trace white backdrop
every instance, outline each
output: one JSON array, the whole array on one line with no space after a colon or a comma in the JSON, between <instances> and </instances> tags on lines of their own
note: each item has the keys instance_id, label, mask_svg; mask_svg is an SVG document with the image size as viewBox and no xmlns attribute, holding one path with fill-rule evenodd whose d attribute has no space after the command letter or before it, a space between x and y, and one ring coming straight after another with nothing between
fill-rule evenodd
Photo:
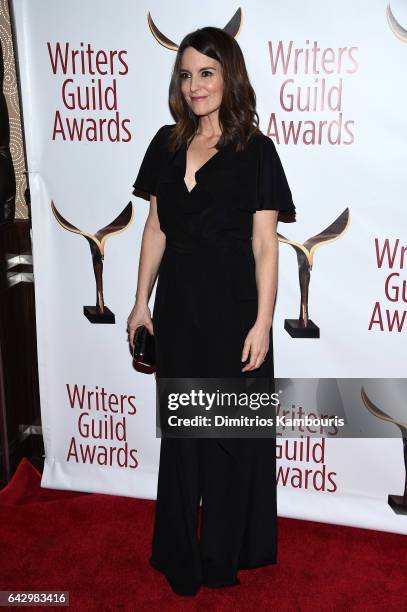
<instances>
[{"instance_id":1,"label":"white backdrop","mask_svg":"<svg viewBox=\"0 0 407 612\"><path fill-rule=\"evenodd\" d=\"M100 0L57 2L50 0L12 0L17 37L32 207L33 241L41 405L46 455L42 486L155 499L160 439L155 438L155 378L134 371L127 342L126 322L134 300L140 242L149 203L131 196L132 185L148 143L161 125L173 122L167 105L169 79L176 53L160 45L147 26L148 10L160 31L178 44L187 32L206 25L225 26L238 7L232 2L144 2ZM244 0L241 4L243 19L237 39L245 56L251 80L256 92L262 131L274 139L287 175L297 209L297 224L279 224L281 234L300 243L324 230L349 206L350 226L340 238L316 250L310 284L309 315L322 331L319 339L292 339L284 329L284 319L299 316L298 268L295 252L289 244L280 243L279 286L274 322L275 377L308 378L404 378L406 361L407 297L392 288L385 292L385 279L394 271L391 284L401 286L405 275L400 257L406 228L405 195L407 188L405 168L407 133L405 114L407 91L405 73L407 46L389 27L385 0L347 0L334 4L318 0L293 0L285 3ZM331 492L279 484L279 514L407 533L407 517L395 515L387 504L387 493L402 493L404 481L401 438L327 441L326 467L335 474L336 490ZM115 313L116 324L92 324L83 316L83 305L95 305L95 283L89 247L84 238L61 227L51 211L51 199L66 220L91 235L114 219L132 201L135 218L125 231L107 240L104 263L104 303ZM115 86L117 106L114 110L69 108L73 93L99 83L104 87ZM99 439L79 434L78 418L86 410L99 424L113 414L113 423L125 423L126 440ZM300 88L303 105L308 85L319 101L323 88L340 88L339 108L313 108L313 95L310 110L289 109L290 96ZM113 63L101 63L96 73L70 56L89 47L96 53L102 50ZM101 119L117 121L119 137L94 134L85 129ZM394 0L390 6L397 21L407 29L407 2ZM390 266L388 259L379 266L374 240L381 250L386 243L399 254ZM102 402L102 391L114 405L122 403L123 415L96 407L96 397ZM382 311L383 326L369 326L376 302ZM291 462L283 456L278 465L304 468L304 462ZM328 126L334 139L341 123L341 138L335 145L328 139ZM399 328L388 324L397 312ZM320 51L313 56L314 41ZM386 412L396 407L381 405Z\"/></svg>"}]
</instances>

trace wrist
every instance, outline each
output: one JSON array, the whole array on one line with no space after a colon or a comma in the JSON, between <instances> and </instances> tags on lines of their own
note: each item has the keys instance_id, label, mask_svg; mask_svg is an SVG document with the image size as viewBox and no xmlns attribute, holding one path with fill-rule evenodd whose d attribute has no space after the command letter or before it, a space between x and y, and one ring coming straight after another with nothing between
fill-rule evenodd
<instances>
[{"instance_id":1,"label":"wrist","mask_svg":"<svg viewBox=\"0 0 407 612\"><path fill-rule=\"evenodd\" d=\"M265 317L257 317L255 325L265 331L269 331L271 329L272 325L272 319Z\"/></svg>"},{"instance_id":2,"label":"wrist","mask_svg":"<svg viewBox=\"0 0 407 612\"><path fill-rule=\"evenodd\" d=\"M143 308L147 308L148 306L148 300L146 297L138 296L136 293L135 295L135 306L138 307Z\"/></svg>"}]
</instances>

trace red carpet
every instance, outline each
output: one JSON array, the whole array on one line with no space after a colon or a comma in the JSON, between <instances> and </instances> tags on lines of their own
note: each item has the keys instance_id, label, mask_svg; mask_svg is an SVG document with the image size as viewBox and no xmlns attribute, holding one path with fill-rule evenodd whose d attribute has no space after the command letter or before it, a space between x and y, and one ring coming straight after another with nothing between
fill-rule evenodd
<instances>
[{"instance_id":1,"label":"red carpet","mask_svg":"<svg viewBox=\"0 0 407 612\"><path fill-rule=\"evenodd\" d=\"M115 496L40 489L40 474L28 460L22 460L10 484L0 491L0 590L70 590L70 610L94 610L190 610L243 611L344 610L407 610L406 582L407 576L407 536L282 518L279 522L279 565L253 570L239 570L240 586L217 590L202 587L195 598L180 597L172 593L164 578L148 565L154 506L155 502Z\"/></svg>"}]
</instances>

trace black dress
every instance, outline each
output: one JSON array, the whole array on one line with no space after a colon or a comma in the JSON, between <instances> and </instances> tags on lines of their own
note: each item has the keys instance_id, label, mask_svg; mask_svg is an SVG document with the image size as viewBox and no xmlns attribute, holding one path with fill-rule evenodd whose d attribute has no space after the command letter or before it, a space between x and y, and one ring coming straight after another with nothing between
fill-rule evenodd
<instances>
[{"instance_id":1,"label":"black dress","mask_svg":"<svg viewBox=\"0 0 407 612\"><path fill-rule=\"evenodd\" d=\"M280 221L295 220L295 208L283 168L273 142L261 133L253 136L244 152L235 152L232 145L225 145L195 173L196 186L189 192L184 181L186 166L186 145L172 153L167 145L171 125L163 125L148 146L133 188L134 195L153 194L157 196L157 209L161 229L166 235L166 248L160 265L153 312L153 321L157 352L157 376L181 378L260 376L274 382L272 329L270 333L270 347L266 359L257 370L242 373L241 355L244 341L257 316L257 293L254 258L251 244L253 213L262 209L278 209ZM162 438L161 444L155 522L150 564L163 573L176 593L193 595L201 584L217 587L239 584L237 570L277 563L277 526L275 438L247 438ZM202 508L200 540L197 533L199 506L202 495Z\"/></svg>"}]
</instances>

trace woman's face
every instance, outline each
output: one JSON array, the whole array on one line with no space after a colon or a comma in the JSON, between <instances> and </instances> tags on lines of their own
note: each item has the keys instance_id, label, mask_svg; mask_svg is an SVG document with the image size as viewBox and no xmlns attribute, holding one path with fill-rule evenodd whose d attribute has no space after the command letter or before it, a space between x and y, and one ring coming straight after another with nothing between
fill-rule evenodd
<instances>
[{"instance_id":1,"label":"woman's face","mask_svg":"<svg viewBox=\"0 0 407 612\"><path fill-rule=\"evenodd\" d=\"M181 91L187 103L195 114L199 116L207 115L215 111L220 107L223 93L223 80L222 76L221 65L218 61L207 56L199 52L192 47L187 47L183 53L180 65L180 69Z\"/></svg>"}]
</instances>

